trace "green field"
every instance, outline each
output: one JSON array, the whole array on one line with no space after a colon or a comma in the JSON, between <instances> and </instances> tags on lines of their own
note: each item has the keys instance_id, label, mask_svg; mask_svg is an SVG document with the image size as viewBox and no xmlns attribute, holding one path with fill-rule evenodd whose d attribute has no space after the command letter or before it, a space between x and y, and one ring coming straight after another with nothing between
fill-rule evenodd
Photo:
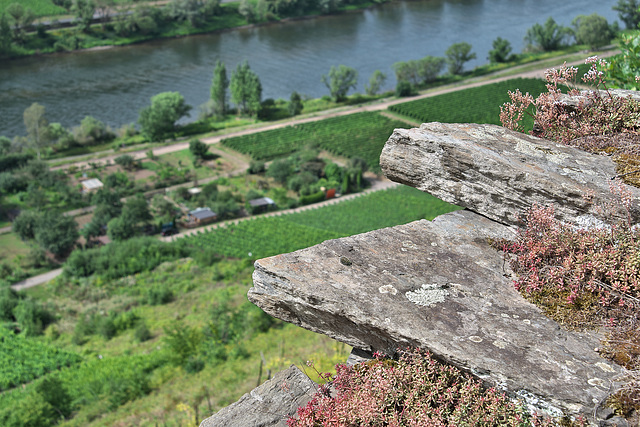
<instances>
[{"instance_id":1,"label":"green field","mask_svg":"<svg viewBox=\"0 0 640 427\"><path fill-rule=\"evenodd\" d=\"M51 0L0 0L0 14L2 14L10 4L15 3L19 3L25 8L30 8L34 13L37 17L48 16L61 15L67 13L64 8L54 5Z\"/></svg>"},{"instance_id":2,"label":"green field","mask_svg":"<svg viewBox=\"0 0 640 427\"><path fill-rule=\"evenodd\" d=\"M7 261L12 261L16 257L22 255L26 255L29 253L30 249L29 245L21 240L16 233L11 232L11 233L0 234L0 260Z\"/></svg>"},{"instance_id":3,"label":"green field","mask_svg":"<svg viewBox=\"0 0 640 427\"><path fill-rule=\"evenodd\" d=\"M188 244L213 251L222 256L238 258L260 258L293 251L320 243L325 240L348 236L377 229L405 223L419 219L431 219L438 215L455 210L456 207L418 190L403 186L362 196L355 199L334 205L293 214L243 221L237 224L219 228L187 238Z\"/></svg>"},{"instance_id":4,"label":"green field","mask_svg":"<svg viewBox=\"0 0 640 427\"><path fill-rule=\"evenodd\" d=\"M407 123L398 120L394 120L374 112L366 112L356 114L327 119L315 122L301 124L223 140L224 145L245 154L249 155L256 160L270 160L286 156L306 147L316 147L347 158L362 157L373 171L379 172L379 157L384 144L395 128L404 128L408 127Z\"/></svg>"},{"instance_id":5,"label":"green field","mask_svg":"<svg viewBox=\"0 0 640 427\"><path fill-rule=\"evenodd\" d=\"M78 363L82 358L74 353L62 351L58 348L47 345L25 337L21 335L16 335L6 329L0 328L0 369L0 391L8 389L31 381L50 372Z\"/></svg>"},{"instance_id":6,"label":"green field","mask_svg":"<svg viewBox=\"0 0 640 427\"><path fill-rule=\"evenodd\" d=\"M530 79L519 78L463 90L400 104L389 107L390 111L422 122L467 123L486 123L500 125L500 106L510 101L508 92L519 88L522 93L528 92L535 97L546 90L545 81L538 79Z\"/></svg>"}]
</instances>

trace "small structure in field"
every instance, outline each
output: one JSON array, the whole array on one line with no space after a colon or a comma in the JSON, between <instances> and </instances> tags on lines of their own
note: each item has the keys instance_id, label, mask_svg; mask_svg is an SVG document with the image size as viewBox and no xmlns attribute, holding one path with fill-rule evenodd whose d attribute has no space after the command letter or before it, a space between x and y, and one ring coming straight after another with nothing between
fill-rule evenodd
<instances>
[{"instance_id":1,"label":"small structure in field","mask_svg":"<svg viewBox=\"0 0 640 427\"><path fill-rule=\"evenodd\" d=\"M103 187L103 184L99 179L95 178L91 178L93 179L88 179L81 181L82 188L82 192L85 193L96 191Z\"/></svg>"},{"instance_id":2,"label":"small structure in field","mask_svg":"<svg viewBox=\"0 0 640 427\"><path fill-rule=\"evenodd\" d=\"M271 198L265 197L255 199L248 201L251 213L254 214L265 212L272 208L275 208L276 206L275 202Z\"/></svg>"},{"instance_id":3,"label":"small structure in field","mask_svg":"<svg viewBox=\"0 0 640 427\"><path fill-rule=\"evenodd\" d=\"M184 225L188 228L192 228L204 225L212 222L217 219L217 214L207 207L198 207L198 208L189 212L187 216L187 220Z\"/></svg>"}]
</instances>

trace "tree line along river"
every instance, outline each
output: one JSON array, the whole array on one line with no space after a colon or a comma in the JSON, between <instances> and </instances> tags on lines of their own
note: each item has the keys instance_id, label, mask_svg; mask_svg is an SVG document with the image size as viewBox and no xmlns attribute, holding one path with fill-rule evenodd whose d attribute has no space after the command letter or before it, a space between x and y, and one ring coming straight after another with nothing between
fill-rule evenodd
<instances>
[{"instance_id":1,"label":"tree line along river","mask_svg":"<svg viewBox=\"0 0 640 427\"><path fill-rule=\"evenodd\" d=\"M358 12L300 20L210 34L158 41L110 49L51 55L3 61L0 65L0 134L11 137L25 134L22 113L35 101L45 106L47 119L67 127L78 125L85 115L91 115L115 128L137 120L139 110L148 105L151 96L166 91L179 91L194 108L190 120L197 118L197 107L207 101L214 66L217 58L226 63L228 74L245 58L259 76L263 87L263 98L288 98L294 90L310 98L329 94L320 77L332 66L344 64L359 71L358 92L364 92L364 85L375 70L379 69L388 75L384 89L394 88L395 80L391 66L395 62L421 58L428 55L442 56L450 44L464 41L471 43L478 58L466 65L466 69L485 63L493 40L500 37L510 40L515 53L522 51L526 30L536 22L543 23L550 15L560 24L568 26L576 15L597 13L612 21L617 20L617 13L611 9L616 0L588 0L561 2L553 0L418 0L393 2Z\"/></svg>"}]
</instances>

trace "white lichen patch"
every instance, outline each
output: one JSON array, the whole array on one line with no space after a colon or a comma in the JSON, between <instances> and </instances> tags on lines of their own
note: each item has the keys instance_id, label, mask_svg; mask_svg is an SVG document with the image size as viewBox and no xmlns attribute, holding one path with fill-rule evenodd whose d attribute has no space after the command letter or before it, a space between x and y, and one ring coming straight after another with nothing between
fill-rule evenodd
<instances>
[{"instance_id":1,"label":"white lichen patch","mask_svg":"<svg viewBox=\"0 0 640 427\"><path fill-rule=\"evenodd\" d=\"M479 343L483 341L483 339L481 337L477 336L471 336L467 338L472 342Z\"/></svg>"},{"instance_id":2,"label":"white lichen patch","mask_svg":"<svg viewBox=\"0 0 640 427\"><path fill-rule=\"evenodd\" d=\"M257 401L262 402L264 399L254 390L253 389L250 393L251 397Z\"/></svg>"},{"instance_id":3,"label":"white lichen patch","mask_svg":"<svg viewBox=\"0 0 640 427\"><path fill-rule=\"evenodd\" d=\"M603 380L599 378L592 378L587 381L590 385L603 388L608 388L607 385L607 383Z\"/></svg>"},{"instance_id":4,"label":"white lichen patch","mask_svg":"<svg viewBox=\"0 0 640 427\"><path fill-rule=\"evenodd\" d=\"M603 371L612 373L615 372L615 369L610 366L609 364L603 362L599 362L595 364L595 365Z\"/></svg>"},{"instance_id":5,"label":"white lichen patch","mask_svg":"<svg viewBox=\"0 0 640 427\"><path fill-rule=\"evenodd\" d=\"M524 323L528 325L532 324L530 323L532 322L528 319L524 319L523 322Z\"/></svg>"},{"instance_id":6,"label":"white lichen patch","mask_svg":"<svg viewBox=\"0 0 640 427\"><path fill-rule=\"evenodd\" d=\"M417 305L429 307L441 302L444 302L449 293L446 289L447 285L431 284L424 284L421 288L414 291L406 292L405 296L412 302Z\"/></svg>"},{"instance_id":7,"label":"white lichen patch","mask_svg":"<svg viewBox=\"0 0 640 427\"><path fill-rule=\"evenodd\" d=\"M561 164L568 157L568 154L555 151L552 148L548 147L539 146L522 140L519 140L516 145L515 150L527 155L539 158L544 158L548 159L551 163Z\"/></svg>"},{"instance_id":8,"label":"white lichen patch","mask_svg":"<svg viewBox=\"0 0 640 427\"><path fill-rule=\"evenodd\" d=\"M497 340L492 343L495 347L502 349L505 349L507 345L507 343L503 341L499 340Z\"/></svg>"},{"instance_id":9,"label":"white lichen patch","mask_svg":"<svg viewBox=\"0 0 640 427\"><path fill-rule=\"evenodd\" d=\"M388 293L394 295L396 295L398 291L397 290L395 287L389 284L379 287L379 291L381 294L385 294Z\"/></svg>"},{"instance_id":10,"label":"white lichen patch","mask_svg":"<svg viewBox=\"0 0 640 427\"><path fill-rule=\"evenodd\" d=\"M526 405L530 412L536 412L541 410L547 413L552 417L561 417L564 415L563 411L559 408L544 400L532 393L528 391L524 390L518 390L516 393L517 396L524 400Z\"/></svg>"},{"instance_id":11,"label":"white lichen patch","mask_svg":"<svg viewBox=\"0 0 640 427\"><path fill-rule=\"evenodd\" d=\"M408 240L406 240L402 242L402 244L403 248L412 249L418 249L418 246L412 242Z\"/></svg>"}]
</instances>

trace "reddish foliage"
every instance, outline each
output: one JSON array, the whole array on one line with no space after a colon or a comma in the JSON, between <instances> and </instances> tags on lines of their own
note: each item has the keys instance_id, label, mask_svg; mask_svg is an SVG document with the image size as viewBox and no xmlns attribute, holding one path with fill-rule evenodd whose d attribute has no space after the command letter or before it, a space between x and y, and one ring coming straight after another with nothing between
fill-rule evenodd
<instances>
[{"instance_id":1,"label":"reddish foliage","mask_svg":"<svg viewBox=\"0 0 640 427\"><path fill-rule=\"evenodd\" d=\"M304 407L298 409L297 417L288 419L288 427L321 426L462 426L530 426L532 421L539 426L552 425L550 421L531 417L525 409L509 400L504 394L492 388L484 390L478 381L451 366L443 365L433 360L428 353L417 350L403 350L398 361L386 359L377 353L372 361L354 366L339 365L332 384L333 392L323 389Z\"/></svg>"}]
</instances>

